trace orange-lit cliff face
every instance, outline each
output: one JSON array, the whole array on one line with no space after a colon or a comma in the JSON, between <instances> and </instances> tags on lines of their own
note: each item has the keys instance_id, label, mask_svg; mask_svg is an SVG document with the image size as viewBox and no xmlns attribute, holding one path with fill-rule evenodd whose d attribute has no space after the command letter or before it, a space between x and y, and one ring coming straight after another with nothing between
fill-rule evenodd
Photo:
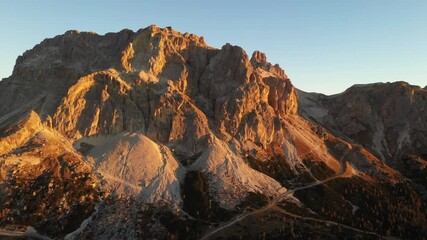
<instances>
[{"instance_id":1,"label":"orange-lit cliff face","mask_svg":"<svg viewBox=\"0 0 427 240\"><path fill-rule=\"evenodd\" d=\"M6 113L13 109L19 108L35 99L43 98L36 110L43 120L48 120L55 129L72 138L125 131L131 132L142 129L150 136L161 142L183 138L185 126L175 126L177 122L183 122L187 125L199 125L196 133L188 133L194 135L205 135L209 126L193 122L205 123L210 118L215 124L215 131L219 131L225 138L238 136L260 142L265 145L272 141L273 130L269 125L276 119L297 112L296 94L294 88L280 67L269 64L262 53L256 52L251 61L242 48L227 44L221 49L214 49L206 45L203 39L191 34L182 34L170 29L161 29L153 26L134 33L125 30L116 34L98 35L73 31L45 41L19 58L13 74L7 81L1 100L9 104L2 105L0 112ZM193 111L195 116L191 120L184 116L184 111ZM257 122L257 129L247 128L247 121ZM255 136L258 128L262 129L266 136ZM33 86L33 80L37 78L37 86Z\"/></svg>"},{"instance_id":2,"label":"orange-lit cliff face","mask_svg":"<svg viewBox=\"0 0 427 240\"><path fill-rule=\"evenodd\" d=\"M10 223L34 226L41 233L56 237L75 231L67 238L120 238L123 229L129 238L202 237L235 236L239 226L250 226L252 216L262 219L271 218L271 212L281 215L298 212L300 219L316 215L320 224L326 220L348 225L341 233L356 234L361 237L374 233L385 235L389 229L393 236L418 236L425 231L422 223L427 217L420 211L425 205L425 201L392 165L382 162L373 144L348 135L343 121L323 107L324 100L302 93L300 97L283 69L268 62L265 54L255 51L250 58L242 48L228 44L219 49L209 47L201 36L151 26L136 32L126 30L101 36L94 33L71 31L43 42L19 57L12 76L0 82L0 127L1 183L0 199L2 203L0 227ZM288 228L290 222L277 219L264 226L270 237L289 237L287 232L278 232L273 229ZM322 230L313 227L309 232L302 230L304 220L298 220L295 226L312 237L321 233L332 237L335 229L329 225ZM375 206L392 192L404 188L399 198L388 200L386 206ZM229 225L231 230L223 231L221 223L239 214L239 220ZM400 228L390 229L403 213L419 220L411 223L409 219L400 219ZM334 125L318 120L319 114L338 123ZM85 230L77 226L92 213ZM411 206L396 210L404 197ZM13 199L18 196L25 200L15 205ZM366 222L380 224L381 231ZM35 207L32 201L51 210ZM413 179L425 176L418 171ZM243 215L257 208L256 214ZM350 116L348 126L356 124ZM148 223L146 219L159 219L154 223ZM129 219L121 224L114 224L121 219ZM310 195L322 200L315 203ZM417 110L425 105L413 105ZM380 191L370 191L373 185ZM386 221L380 212L386 212ZM364 205L365 200L375 202ZM360 199L361 192L367 199ZM414 113L414 118L423 114Z\"/></svg>"}]
</instances>

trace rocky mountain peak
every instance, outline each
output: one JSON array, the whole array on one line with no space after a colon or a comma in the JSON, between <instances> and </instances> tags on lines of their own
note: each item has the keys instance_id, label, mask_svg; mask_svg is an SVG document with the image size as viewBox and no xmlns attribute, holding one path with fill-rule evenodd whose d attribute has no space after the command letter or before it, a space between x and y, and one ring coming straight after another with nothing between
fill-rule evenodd
<instances>
[{"instance_id":1,"label":"rocky mountain peak","mask_svg":"<svg viewBox=\"0 0 427 240\"><path fill-rule=\"evenodd\" d=\"M426 90L403 82L354 86L341 94L330 96L297 92L284 70L268 62L265 53L255 51L250 58L243 48L227 43L219 49L208 46L203 37L153 25L135 32L127 29L103 35L89 32L72 31L43 41L19 57L12 75L0 82L0 236L4 225L13 224L35 227L39 233L28 230L26 234L41 234L60 239L93 239L246 238L255 236L274 239L295 238L294 226L301 238L335 238L349 235L360 239L386 236L416 239L426 235L425 193L426 179ZM237 235L252 228L250 235Z\"/></svg>"},{"instance_id":2,"label":"rocky mountain peak","mask_svg":"<svg viewBox=\"0 0 427 240\"><path fill-rule=\"evenodd\" d=\"M268 61L267 60L265 53L261 52L257 50L258 51L254 51L252 55L251 62L254 64L252 65L260 64L264 64Z\"/></svg>"},{"instance_id":3,"label":"rocky mountain peak","mask_svg":"<svg viewBox=\"0 0 427 240\"><path fill-rule=\"evenodd\" d=\"M249 134L244 126L255 120L270 132L274 130L263 115L270 114L271 119L297 113L296 93L293 86L281 69L267 62L264 54L258 52L251 61L242 48L226 43L220 50L208 46L202 37L187 33L182 34L169 27L163 29L153 25L135 32L128 30L123 30L117 33L108 33L102 36L94 33L71 31L51 39L47 39L19 58L13 74L6 81L7 86L1 96L5 104L0 107L0 113L25 106L35 98L43 99L35 111L54 128L66 135L75 138L99 134L116 133L122 131L141 131L162 142L167 142L176 138L175 134L184 130L182 125L175 125L174 121L181 122L189 108L195 112L199 123L212 120L216 127L209 129L203 125L197 124L203 134L212 131L222 137L238 136L244 139L248 138L261 144L267 144L273 140L271 133L265 135L263 131Z\"/></svg>"},{"instance_id":4,"label":"rocky mountain peak","mask_svg":"<svg viewBox=\"0 0 427 240\"><path fill-rule=\"evenodd\" d=\"M338 132L367 148L383 162L397 169L403 174L411 178L422 175L418 171L422 172L426 163L423 159L427 156L427 137L423 133L427 132L427 126L424 122L427 117L427 91L419 86L415 86L403 81L393 82L365 84L358 84L351 87L344 92L333 96L312 95L301 92L299 101L303 114L314 119L329 129ZM422 186L423 181L418 180Z\"/></svg>"},{"instance_id":5,"label":"rocky mountain peak","mask_svg":"<svg viewBox=\"0 0 427 240\"><path fill-rule=\"evenodd\" d=\"M288 79L288 77L285 73L283 69L282 70L278 64L273 65L269 62L267 60L266 54L259 51L254 51L253 55L252 53L251 63L254 68L260 68L266 71L271 72L275 74L279 77L284 79Z\"/></svg>"}]
</instances>

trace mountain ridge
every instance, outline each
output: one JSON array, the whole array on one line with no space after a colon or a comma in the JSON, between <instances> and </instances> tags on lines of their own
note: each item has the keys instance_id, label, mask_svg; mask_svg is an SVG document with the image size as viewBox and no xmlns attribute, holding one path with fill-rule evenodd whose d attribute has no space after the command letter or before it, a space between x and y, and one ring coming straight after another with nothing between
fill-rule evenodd
<instances>
[{"instance_id":1,"label":"mountain ridge","mask_svg":"<svg viewBox=\"0 0 427 240\"><path fill-rule=\"evenodd\" d=\"M73 235L83 239L102 238L119 238L119 232L125 230L130 238L200 238L208 233L209 227L219 226L216 238L222 234L219 230L232 216L240 216L263 206L273 206L272 214L298 213L347 225L359 229L356 238L364 238L363 230L385 235L420 238L427 230L423 227L426 217L422 210L426 203L422 187L426 164L422 149L427 131L422 123L425 91L402 83L393 83L391 89L396 92L386 102L379 101L388 94L382 89L371 90L365 86L354 87L339 95L327 96L297 91L282 68L268 62L265 54L255 50L251 57L240 47L226 44L220 49L209 47L202 37L165 28L150 26L135 32L128 30L102 35L73 31L45 40L18 58L12 75L0 84L0 135L2 166L0 200L5 204L0 213L6 217L0 224L21 224L35 227L41 233L60 238L77 229L81 221L73 218L75 214L92 219L85 229ZM377 127L379 116L387 117L394 105L403 113L409 108L408 120L411 124L396 131L390 130L384 121L387 131L369 127L362 136L358 133L367 123ZM53 206L45 192L56 196L73 195L72 202L61 200L58 209L49 213L13 204L12 197L23 196L25 200ZM279 225L289 227L290 222L275 220L269 225L263 225L270 237L289 236L290 232L277 231ZM404 151L376 151L378 144L394 146L396 137ZM322 232L313 227L306 234L321 234L336 238L335 229L329 226ZM15 173L23 170L31 184L22 183ZM385 153L395 155L395 162L382 159ZM394 191L398 191L401 197L385 200ZM297 220L298 230L303 233L304 220ZM111 221L133 220L112 227ZM312 186L303 191L292 192L301 185ZM403 122L394 115L390 126ZM154 223L138 225L148 219L156 219ZM310 196L318 196L320 203L315 204ZM339 234L353 232L350 227ZM77 184L80 189L70 188L70 184ZM241 228L233 223L228 229ZM269 212L260 218L270 219ZM224 229L224 234L237 235ZM38 188L39 192L32 193L32 188ZM359 123L359 118L369 122Z\"/></svg>"}]
</instances>

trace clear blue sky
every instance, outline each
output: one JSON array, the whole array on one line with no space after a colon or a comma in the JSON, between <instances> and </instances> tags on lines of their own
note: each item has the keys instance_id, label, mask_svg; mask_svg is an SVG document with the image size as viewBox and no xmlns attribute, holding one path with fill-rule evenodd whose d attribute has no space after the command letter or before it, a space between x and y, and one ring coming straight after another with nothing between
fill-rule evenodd
<instances>
[{"instance_id":1,"label":"clear blue sky","mask_svg":"<svg viewBox=\"0 0 427 240\"><path fill-rule=\"evenodd\" d=\"M75 0L71 1L45 0L20 1L16 0L0 0L0 78L10 76L17 56L46 38L61 34L70 29L85 31L93 31L101 34L118 31L124 28L135 30L154 24L162 27L171 26L178 31L194 33L203 36L209 45L219 48L227 42L243 47L249 55L255 50L266 52L268 60L283 67L296 87L306 91L322 92L328 94L337 93L356 83L382 82L403 80L421 86L427 85L427 0L327 0L235 1L231 0L199 1L125 1Z\"/></svg>"}]
</instances>

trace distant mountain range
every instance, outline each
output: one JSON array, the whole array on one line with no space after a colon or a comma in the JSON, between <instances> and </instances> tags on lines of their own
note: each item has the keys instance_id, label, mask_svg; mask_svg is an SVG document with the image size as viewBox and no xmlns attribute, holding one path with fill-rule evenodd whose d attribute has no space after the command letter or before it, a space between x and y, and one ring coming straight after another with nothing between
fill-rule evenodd
<instances>
[{"instance_id":1,"label":"distant mountain range","mask_svg":"<svg viewBox=\"0 0 427 240\"><path fill-rule=\"evenodd\" d=\"M378 239L392 237L406 239L424 239L427 235L427 89L403 82L356 85L339 94L330 96L304 92L295 88L281 67L268 62L265 54L255 51L250 58L242 48L228 44L219 49L208 46L202 37L155 26L150 26L135 32L128 30L100 35L94 33L73 31L45 40L18 58L12 75L0 82L0 236L24 236L46 239L197 239Z\"/></svg>"}]
</instances>

